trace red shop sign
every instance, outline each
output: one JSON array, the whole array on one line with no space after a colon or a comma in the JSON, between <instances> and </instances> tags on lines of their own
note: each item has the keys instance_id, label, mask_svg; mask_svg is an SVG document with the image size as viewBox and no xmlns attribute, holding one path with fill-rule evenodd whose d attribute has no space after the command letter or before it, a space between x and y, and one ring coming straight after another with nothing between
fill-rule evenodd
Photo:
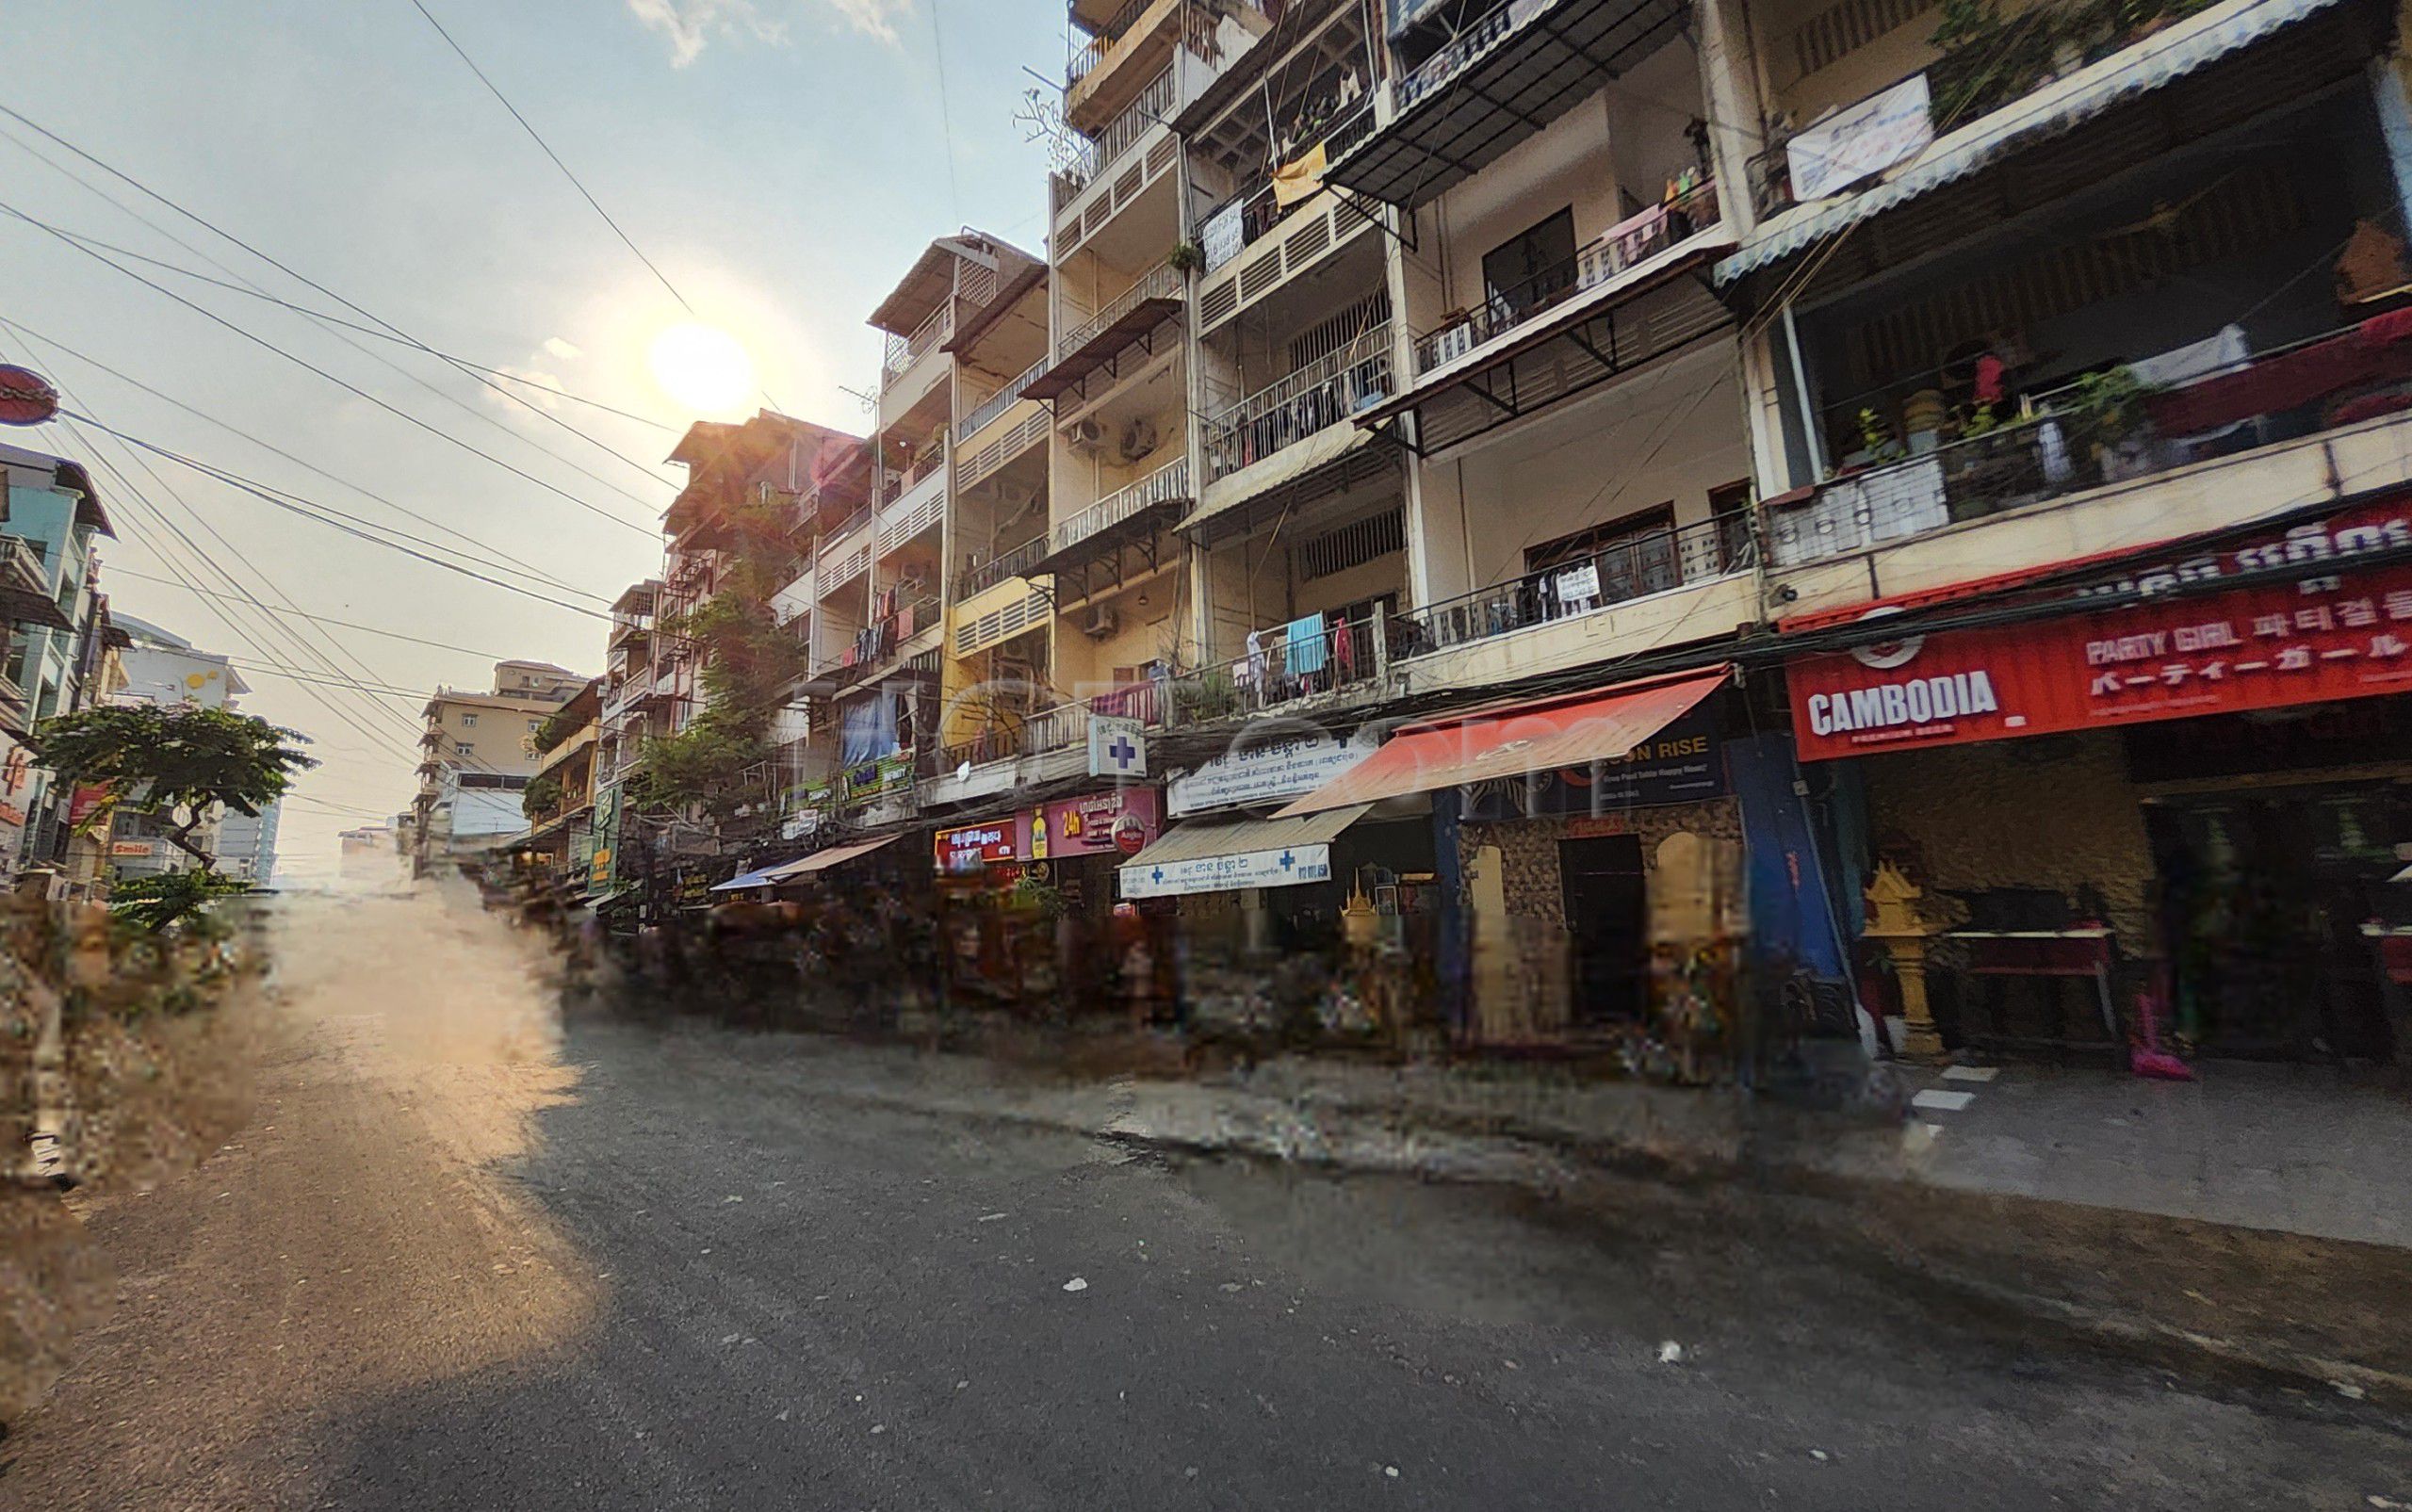
<instances>
[{"instance_id":1,"label":"red shop sign","mask_svg":"<svg viewBox=\"0 0 2412 1512\"><path fill-rule=\"evenodd\" d=\"M1916 637L1795 660L1787 669L1800 756L1810 760L2412 691L2412 565L2353 571L2355 555L2412 545L2412 512L2401 499L2289 532L2284 539L2210 554L2137 575L2127 585L2145 592L2290 563L2336 562L2335 575L2093 611L2029 625Z\"/></svg>"},{"instance_id":2,"label":"red shop sign","mask_svg":"<svg viewBox=\"0 0 2412 1512\"><path fill-rule=\"evenodd\" d=\"M1019 856L1021 821L1019 818L1007 818L983 824L940 830L935 836L935 859L937 871L952 875L975 870L990 862L1012 861Z\"/></svg>"},{"instance_id":3,"label":"red shop sign","mask_svg":"<svg viewBox=\"0 0 2412 1512\"><path fill-rule=\"evenodd\" d=\"M1033 813L1030 853L1034 858L1059 857L1112 852L1133 855L1161 831L1160 792L1154 787L1132 787L1049 804Z\"/></svg>"}]
</instances>

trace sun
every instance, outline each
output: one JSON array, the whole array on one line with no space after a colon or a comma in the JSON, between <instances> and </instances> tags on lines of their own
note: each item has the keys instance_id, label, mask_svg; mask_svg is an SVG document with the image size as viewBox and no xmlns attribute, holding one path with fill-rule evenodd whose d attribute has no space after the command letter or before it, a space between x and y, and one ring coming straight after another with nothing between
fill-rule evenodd
<instances>
[{"instance_id":1,"label":"sun","mask_svg":"<svg viewBox=\"0 0 2412 1512\"><path fill-rule=\"evenodd\" d=\"M742 407L757 387L754 363L738 338L714 326L686 321L661 331L648 349L647 365L654 381L667 396L688 409L703 414L720 414Z\"/></svg>"}]
</instances>

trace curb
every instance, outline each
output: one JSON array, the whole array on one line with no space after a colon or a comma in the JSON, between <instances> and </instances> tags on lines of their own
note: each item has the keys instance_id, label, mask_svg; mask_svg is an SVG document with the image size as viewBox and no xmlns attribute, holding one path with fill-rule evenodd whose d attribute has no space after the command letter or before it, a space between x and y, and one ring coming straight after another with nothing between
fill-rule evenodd
<instances>
[{"instance_id":1,"label":"curb","mask_svg":"<svg viewBox=\"0 0 2412 1512\"><path fill-rule=\"evenodd\" d=\"M1267 1103L1210 1134L1151 1126L1135 1112L1117 1113L1103 1122L1035 1109L972 1105L876 1093L845 1093L845 1100L896 1111L1079 1135L1139 1152L1240 1158L1326 1170L1411 1176L1423 1180L1522 1186L1549 1195L1586 1174L1602 1173L1694 1192L1734 1182L1833 1202L1876 1192L1915 1195L1927 1190L1913 1181L1847 1178L1812 1168L1713 1156L1688 1161L1622 1142L1580 1136L1507 1117L1457 1114L1403 1117L1395 1105L1336 1101L1303 1110ZM1882 1245L1903 1283L1972 1312L2005 1335L2030 1339L2042 1328L2077 1347L2229 1387L2300 1393L2346 1413L2412 1408L2412 1375L2143 1320L1933 1265L1897 1241ZM1342 1120L1377 1125L1374 1137L1335 1136L1324 1123Z\"/></svg>"}]
</instances>

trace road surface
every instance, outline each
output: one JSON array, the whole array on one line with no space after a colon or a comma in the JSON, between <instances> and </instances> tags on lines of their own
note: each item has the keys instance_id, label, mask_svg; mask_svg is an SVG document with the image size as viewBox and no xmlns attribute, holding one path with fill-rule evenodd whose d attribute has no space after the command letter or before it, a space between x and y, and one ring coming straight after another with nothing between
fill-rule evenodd
<instances>
[{"instance_id":1,"label":"road surface","mask_svg":"<svg viewBox=\"0 0 2412 1512\"><path fill-rule=\"evenodd\" d=\"M854 1095L868 1050L823 1040L556 1015L531 942L468 907L425 895L284 902L279 982L252 1121L197 1172L94 1204L89 1230L116 1271L120 1303L45 1404L0 1449L0 1504L31 1508L2358 1508L2412 1504L2412 1436L2366 1404L2198 1390L2145 1368L2004 1338L1907 1299L1884 1270L1705 1227L1636 1191L1628 1209L1574 1208L1491 1189L1312 1176L1254 1164L1165 1161L1101 1140L921 1114Z\"/></svg>"}]
</instances>

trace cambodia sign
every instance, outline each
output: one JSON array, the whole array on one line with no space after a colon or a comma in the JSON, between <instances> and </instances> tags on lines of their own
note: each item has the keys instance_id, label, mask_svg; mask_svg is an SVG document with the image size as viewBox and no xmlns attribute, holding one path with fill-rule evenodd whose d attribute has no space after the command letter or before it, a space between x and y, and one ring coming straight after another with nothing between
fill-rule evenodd
<instances>
[{"instance_id":1,"label":"cambodia sign","mask_svg":"<svg viewBox=\"0 0 2412 1512\"><path fill-rule=\"evenodd\" d=\"M1800 755L1807 759L2109 727L2215 713L2259 710L2412 691L2412 565L2354 570L2356 556L2412 545L2412 507L2400 499L2291 530L2285 537L2152 568L2115 586L2149 595L2141 604L2088 611L2081 599L2066 617L2029 625L1916 637L1792 661L1787 672ZM2149 594L2282 565L2333 565L2339 570L2288 583L2239 588L2160 603Z\"/></svg>"}]
</instances>

